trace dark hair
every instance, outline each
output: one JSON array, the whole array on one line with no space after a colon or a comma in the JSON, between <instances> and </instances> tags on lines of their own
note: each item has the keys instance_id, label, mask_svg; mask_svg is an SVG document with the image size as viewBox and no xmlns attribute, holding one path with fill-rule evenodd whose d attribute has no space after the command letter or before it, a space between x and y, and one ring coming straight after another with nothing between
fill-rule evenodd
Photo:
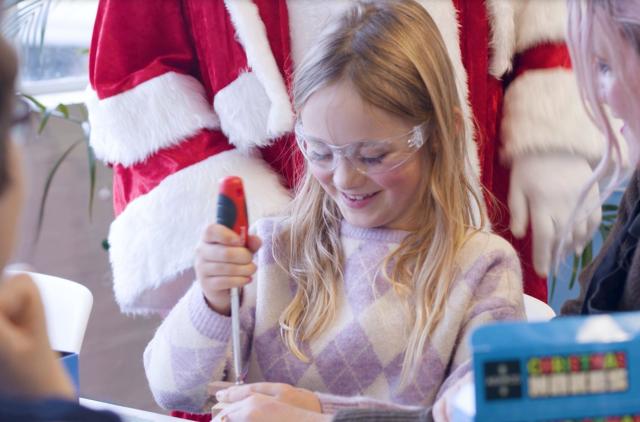
<instances>
[{"instance_id":1,"label":"dark hair","mask_svg":"<svg viewBox=\"0 0 640 422\"><path fill-rule=\"evenodd\" d=\"M13 50L2 36L0 36L0 194L2 194L10 183L10 179L8 165L7 149L8 136L13 114L13 106L15 95L15 88L14 84L17 71L17 60Z\"/></svg>"}]
</instances>

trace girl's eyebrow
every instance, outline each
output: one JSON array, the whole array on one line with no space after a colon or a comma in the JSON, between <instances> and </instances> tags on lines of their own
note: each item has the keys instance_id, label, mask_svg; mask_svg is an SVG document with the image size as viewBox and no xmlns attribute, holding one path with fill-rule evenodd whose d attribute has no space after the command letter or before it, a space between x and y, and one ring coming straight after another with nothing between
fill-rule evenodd
<instances>
[{"instance_id":1,"label":"girl's eyebrow","mask_svg":"<svg viewBox=\"0 0 640 422\"><path fill-rule=\"evenodd\" d=\"M305 133L304 136L306 138L312 141L317 142L329 144L331 144L331 143L321 138L316 137Z\"/></svg>"},{"instance_id":2,"label":"girl's eyebrow","mask_svg":"<svg viewBox=\"0 0 640 422\"><path fill-rule=\"evenodd\" d=\"M333 146L340 146L333 143L317 137L304 133L303 132L303 136L309 140L309 141L322 143ZM354 141L355 142L361 143L374 142L383 142L387 139L368 139L364 138Z\"/></svg>"}]
</instances>

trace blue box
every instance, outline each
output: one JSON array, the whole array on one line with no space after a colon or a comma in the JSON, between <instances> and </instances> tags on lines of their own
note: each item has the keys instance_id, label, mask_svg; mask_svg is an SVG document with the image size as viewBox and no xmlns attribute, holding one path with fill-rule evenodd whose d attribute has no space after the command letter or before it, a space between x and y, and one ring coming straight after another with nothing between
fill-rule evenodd
<instances>
[{"instance_id":1,"label":"blue box","mask_svg":"<svg viewBox=\"0 0 640 422\"><path fill-rule=\"evenodd\" d=\"M475 382L476 420L502 422L529 421L606 421L633 422L640 421L640 312L596 316L560 318L546 323L501 323L480 327L472 336L473 359Z\"/></svg>"},{"instance_id":2,"label":"blue box","mask_svg":"<svg viewBox=\"0 0 640 422\"><path fill-rule=\"evenodd\" d=\"M79 390L79 359L77 353L65 352L58 352L60 356L60 360L63 366L67 372L72 381L74 385L77 397Z\"/></svg>"}]
</instances>

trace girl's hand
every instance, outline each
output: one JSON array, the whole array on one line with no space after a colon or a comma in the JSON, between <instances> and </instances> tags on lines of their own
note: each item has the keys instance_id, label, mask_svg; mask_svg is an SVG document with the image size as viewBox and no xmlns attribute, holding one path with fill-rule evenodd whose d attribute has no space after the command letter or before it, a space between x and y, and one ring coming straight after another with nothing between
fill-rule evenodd
<instances>
[{"instance_id":1,"label":"girl's hand","mask_svg":"<svg viewBox=\"0 0 640 422\"><path fill-rule=\"evenodd\" d=\"M225 406L223 410L214 418L213 422L236 422L240 421L251 422L255 421L268 422L295 421L318 422L328 422L332 420L332 415L326 415L301 409L301 408L289 405L281 401L274 397L257 393L251 393L248 397ZM294 387L286 386L290 388Z\"/></svg>"},{"instance_id":2,"label":"girl's hand","mask_svg":"<svg viewBox=\"0 0 640 422\"><path fill-rule=\"evenodd\" d=\"M209 307L222 315L230 315L230 296L229 289L236 287L240 288L249 283L257 267L252 263L254 253L260 248L261 240L256 236L248 236L246 248L241 237L230 229L220 224L212 224L207 227L201 241L196 250L195 273Z\"/></svg>"},{"instance_id":3,"label":"girl's hand","mask_svg":"<svg viewBox=\"0 0 640 422\"><path fill-rule=\"evenodd\" d=\"M321 413L322 411L320 402L317 396L312 392L308 390L294 387L290 385L282 383L275 383L264 382L235 386L216 392L216 398L219 402L228 403L234 403L244 401L256 395L265 396L285 404L309 411Z\"/></svg>"}]
</instances>

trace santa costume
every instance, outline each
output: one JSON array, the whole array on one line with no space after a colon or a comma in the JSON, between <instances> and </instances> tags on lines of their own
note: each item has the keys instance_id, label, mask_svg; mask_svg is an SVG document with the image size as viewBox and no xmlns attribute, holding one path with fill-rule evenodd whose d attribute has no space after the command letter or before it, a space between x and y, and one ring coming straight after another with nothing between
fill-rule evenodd
<instances>
[{"instance_id":1,"label":"santa costume","mask_svg":"<svg viewBox=\"0 0 640 422\"><path fill-rule=\"evenodd\" d=\"M206 225L214 220L217 179L227 175L240 175L244 179L251 220L279 212L287 204L300 160L291 133L295 119L289 95L292 71L325 25L349 6L349 1L271 0L166 0L144 1L101 0L90 53L90 97L88 105L92 129L91 142L97 157L113 167L115 219L108 233L116 299L123 311L135 313L167 312L193 282L194 251ZM509 191L509 167L518 166L520 156L572 155L566 166L576 162L594 164L601 156L602 142L582 108L564 43L565 19L564 0L421 0L442 33L454 66L469 135L472 167L486 187L504 205ZM508 231L508 210L492 208L493 227L515 244L523 259L526 292L546 301L546 280L536 277L530 264L530 242L514 240ZM549 180L547 174L531 174L532 182Z\"/></svg>"}]
</instances>

